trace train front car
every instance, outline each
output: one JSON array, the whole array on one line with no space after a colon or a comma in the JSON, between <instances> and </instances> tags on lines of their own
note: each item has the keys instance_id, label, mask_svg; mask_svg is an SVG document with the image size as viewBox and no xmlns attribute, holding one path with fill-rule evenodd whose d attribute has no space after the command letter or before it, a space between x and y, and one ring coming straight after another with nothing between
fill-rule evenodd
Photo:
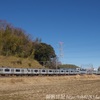
<instances>
[{"instance_id":1,"label":"train front car","mask_svg":"<svg viewBox=\"0 0 100 100\"><path fill-rule=\"evenodd\" d=\"M87 74L87 69L81 68L76 68L76 73L79 74Z\"/></svg>"},{"instance_id":2,"label":"train front car","mask_svg":"<svg viewBox=\"0 0 100 100\"><path fill-rule=\"evenodd\" d=\"M4 68L1 67L0 70L0 76L4 75Z\"/></svg>"}]
</instances>

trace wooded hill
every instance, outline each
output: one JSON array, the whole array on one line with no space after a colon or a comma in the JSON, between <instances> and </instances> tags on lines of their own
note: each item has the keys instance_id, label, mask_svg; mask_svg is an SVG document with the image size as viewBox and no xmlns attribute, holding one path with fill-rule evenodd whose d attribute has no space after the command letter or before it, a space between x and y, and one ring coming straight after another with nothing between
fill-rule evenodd
<instances>
[{"instance_id":1,"label":"wooded hill","mask_svg":"<svg viewBox=\"0 0 100 100\"><path fill-rule=\"evenodd\" d=\"M56 57L55 51L54 50L52 46L48 44L44 43L41 42L41 39L37 38L33 40L34 39L31 39L29 34L28 34L23 30L21 28L17 28L13 26L5 21L0 20L0 55L5 56L7 57L12 56L23 58L30 58L34 60L37 60L40 64L44 64L42 63L44 62L52 60L50 59Z\"/></svg>"},{"instance_id":2,"label":"wooded hill","mask_svg":"<svg viewBox=\"0 0 100 100\"><path fill-rule=\"evenodd\" d=\"M8 66L12 67L10 66L19 67L32 67L32 68L36 66L36 69L39 65L39 67L43 66L47 68L54 68L58 67L56 66L57 64L59 68L59 66L59 62L55 53L54 48L50 45L46 43L42 43L41 41L42 40L38 38L34 39L30 38L30 35L26 33L23 29L14 27L14 26L5 21L1 20L0 21L0 66ZM60 66L61 67L67 67L64 65L62 66ZM69 68L71 66L70 64Z\"/></svg>"}]
</instances>

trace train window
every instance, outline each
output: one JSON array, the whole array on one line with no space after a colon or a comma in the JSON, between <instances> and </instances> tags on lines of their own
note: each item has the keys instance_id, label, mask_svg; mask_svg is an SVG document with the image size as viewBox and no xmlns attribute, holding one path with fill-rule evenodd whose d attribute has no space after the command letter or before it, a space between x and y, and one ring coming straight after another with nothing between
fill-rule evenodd
<instances>
[{"instance_id":1,"label":"train window","mask_svg":"<svg viewBox=\"0 0 100 100\"><path fill-rule=\"evenodd\" d=\"M52 70L49 70L49 72L52 72Z\"/></svg>"},{"instance_id":2,"label":"train window","mask_svg":"<svg viewBox=\"0 0 100 100\"><path fill-rule=\"evenodd\" d=\"M21 72L24 72L24 69L22 69Z\"/></svg>"},{"instance_id":3,"label":"train window","mask_svg":"<svg viewBox=\"0 0 100 100\"><path fill-rule=\"evenodd\" d=\"M60 72L65 72L63 70Z\"/></svg>"},{"instance_id":4,"label":"train window","mask_svg":"<svg viewBox=\"0 0 100 100\"><path fill-rule=\"evenodd\" d=\"M72 70L71 72L73 72Z\"/></svg>"},{"instance_id":5,"label":"train window","mask_svg":"<svg viewBox=\"0 0 100 100\"><path fill-rule=\"evenodd\" d=\"M68 72L67 70L66 72Z\"/></svg>"},{"instance_id":6,"label":"train window","mask_svg":"<svg viewBox=\"0 0 100 100\"><path fill-rule=\"evenodd\" d=\"M34 70L34 72L38 72L38 70Z\"/></svg>"},{"instance_id":7,"label":"train window","mask_svg":"<svg viewBox=\"0 0 100 100\"><path fill-rule=\"evenodd\" d=\"M20 69L16 69L16 72L20 72Z\"/></svg>"},{"instance_id":8,"label":"train window","mask_svg":"<svg viewBox=\"0 0 100 100\"><path fill-rule=\"evenodd\" d=\"M80 71L75 71L78 72Z\"/></svg>"},{"instance_id":9,"label":"train window","mask_svg":"<svg viewBox=\"0 0 100 100\"><path fill-rule=\"evenodd\" d=\"M30 72L30 70L27 71Z\"/></svg>"},{"instance_id":10,"label":"train window","mask_svg":"<svg viewBox=\"0 0 100 100\"><path fill-rule=\"evenodd\" d=\"M27 68L27 71L30 72L32 72L30 71L32 70Z\"/></svg>"},{"instance_id":11,"label":"train window","mask_svg":"<svg viewBox=\"0 0 100 100\"><path fill-rule=\"evenodd\" d=\"M45 70L42 70L42 72L45 72Z\"/></svg>"},{"instance_id":12,"label":"train window","mask_svg":"<svg viewBox=\"0 0 100 100\"><path fill-rule=\"evenodd\" d=\"M11 72L14 72L14 69L11 69Z\"/></svg>"},{"instance_id":13,"label":"train window","mask_svg":"<svg viewBox=\"0 0 100 100\"><path fill-rule=\"evenodd\" d=\"M9 72L11 70L9 69L5 69L5 72Z\"/></svg>"},{"instance_id":14,"label":"train window","mask_svg":"<svg viewBox=\"0 0 100 100\"><path fill-rule=\"evenodd\" d=\"M3 71L3 69L0 69L0 71Z\"/></svg>"},{"instance_id":15,"label":"train window","mask_svg":"<svg viewBox=\"0 0 100 100\"><path fill-rule=\"evenodd\" d=\"M30 71L33 72L33 70Z\"/></svg>"},{"instance_id":16,"label":"train window","mask_svg":"<svg viewBox=\"0 0 100 100\"><path fill-rule=\"evenodd\" d=\"M80 69L80 71L86 71L86 69Z\"/></svg>"}]
</instances>

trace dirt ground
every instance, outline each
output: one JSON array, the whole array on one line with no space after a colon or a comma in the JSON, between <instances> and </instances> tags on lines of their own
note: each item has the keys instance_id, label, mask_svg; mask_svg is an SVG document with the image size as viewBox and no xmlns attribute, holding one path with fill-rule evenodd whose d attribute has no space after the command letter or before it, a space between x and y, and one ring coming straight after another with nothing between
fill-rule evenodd
<instances>
[{"instance_id":1,"label":"dirt ground","mask_svg":"<svg viewBox=\"0 0 100 100\"><path fill-rule=\"evenodd\" d=\"M24 77L0 77L0 100L100 100L100 76L91 75L87 75L79 76L81 75L77 75L75 76L42 76Z\"/></svg>"}]
</instances>

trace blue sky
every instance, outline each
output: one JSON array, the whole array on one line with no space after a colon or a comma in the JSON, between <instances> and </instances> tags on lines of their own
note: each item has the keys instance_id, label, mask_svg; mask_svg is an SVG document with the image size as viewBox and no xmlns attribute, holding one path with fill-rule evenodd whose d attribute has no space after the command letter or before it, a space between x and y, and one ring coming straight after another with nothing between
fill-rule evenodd
<instances>
[{"instance_id":1,"label":"blue sky","mask_svg":"<svg viewBox=\"0 0 100 100\"><path fill-rule=\"evenodd\" d=\"M61 63L75 64L79 66L81 66L81 64L93 64L96 69L100 64L100 0L0 0L0 19L5 20L9 22L15 26L23 29L28 33L30 34L33 39L37 37L42 39L42 42L45 42L52 45L55 51L59 58L59 42L63 42L63 58L59 59L63 62Z\"/></svg>"}]
</instances>

